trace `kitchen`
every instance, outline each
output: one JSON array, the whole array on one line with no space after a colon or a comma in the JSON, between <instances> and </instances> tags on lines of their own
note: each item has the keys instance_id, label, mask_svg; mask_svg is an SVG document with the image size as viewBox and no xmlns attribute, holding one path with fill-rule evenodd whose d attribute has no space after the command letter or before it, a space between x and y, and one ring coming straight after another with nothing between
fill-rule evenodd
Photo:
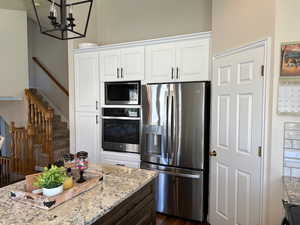
<instances>
[{"instance_id":1,"label":"kitchen","mask_svg":"<svg viewBox=\"0 0 300 225\"><path fill-rule=\"evenodd\" d=\"M163 213L197 221L206 221L208 206L208 173L210 98L209 66L210 32L201 33L132 43L120 44L116 47L112 46L104 46L87 49L79 49L75 51L75 117L76 141L77 151L86 150L94 161L123 166L159 171L159 176L157 186L157 211Z\"/></svg>"},{"instance_id":2,"label":"kitchen","mask_svg":"<svg viewBox=\"0 0 300 225\"><path fill-rule=\"evenodd\" d=\"M91 165L100 163L110 165L126 179L133 173L137 176L141 176L137 171L141 168L158 175L153 193L155 192L155 210L161 218L182 218L188 221L207 221L213 225L252 224L278 225L285 216L281 200L290 200L296 190L287 191L289 196L282 196L282 187L294 187L290 178L298 175L293 152L297 150L297 113L286 112L288 99L282 93L291 93L290 100L296 96L290 90L297 92L297 79L283 78L279 69L282 44L299 41L299 35L295 34L288 21L296 21L297 16L292 6L296 2L248 1L242 3L226 0L221 2L213 1L210 7L175 2L153 3L129 0L119 3L102 0L96 6L97 18L91 18L91 28L85 39L68 41L68 80L70 95L69 107L70 149L72 153L87 151ZM0 108L3 118L7 120L7 111ZM142 182L131 178L124 183ZM93 221L100 216L94 214L89 221ZM129 193L135 193L139 187L135 186ZM289 209L289 201L284 201L285 208ZM289 61L288 66L293 67L294 61ZM16 96L17 101L22 101L22 97ZM152 203L153 196L148 196Z\"/></svg>"}]
</instances>

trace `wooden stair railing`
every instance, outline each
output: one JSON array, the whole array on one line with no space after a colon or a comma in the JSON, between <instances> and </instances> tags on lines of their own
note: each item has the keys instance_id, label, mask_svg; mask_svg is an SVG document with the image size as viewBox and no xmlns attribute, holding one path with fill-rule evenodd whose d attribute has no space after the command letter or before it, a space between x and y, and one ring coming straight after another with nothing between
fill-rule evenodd
<instances>
[{"instance_id":1,"label":"wooden stair railing","mask_svg":"<svg viewBox=\"0 0 300 225\"><path fill-rule=\"evenodd\" d=\"M42 146L42 151L48 155L48 159L49 163L53 162L54 155L53 148L53 125L54 111L51 107L46 107L42 101L29 89L25 89L25 94L27 98L28 102L28 123L32 125L34 127L36 135L35 136L35 144L41 144Z\"/></svg>"},{"instance_id":2,"label":"wooden stair railing","mask_svg":"<svg viewBox=\"0 0 300 225\"><path fill-rule=\"evenodd\" d=\"M4 177L8 176L11 169L11 161L9 157L0 156L0 177Z\"/></svg>"},{"instance_id":3,"label":"wooden stair railing","mask_svg":"<svg viewBox=\"0 0 300 225\"><path fill-rule=\"evenodd\" d=\"M11 159L7 157L0 156L0 187L5 186L10 183L10 179L11 163Z\"/></svg>"},{"instance_id":4,"label":"wooden stair railing","mask_svg":"<svg viewBox=\"0 0 300 225\"><path fill-rule=\"evenodd\" d=\"M69 96L69 93L67 89L56 79L54 75L52 75L50 71L35 57L32 58L32 59L47 75L60 89L62 91L68 96Z\"/></svg>"},{"instance_id":5,"label":"wooden stair railing","mask_svg":"<svg viewBox=\"0 0 300 225\"><path fill-rule=\"evenodd\" d=\"M27 128L22 127L20 128L15 127L15 125L13 121L11 124L11 133L12 141L10 162L6 160L6 162L3 158L3 163L10 163L9 167L11 171L19 174L24 174L24 175L32 173L35 169L35 157L33 149L33 140L35 133L33 126L29 125L28 126Z\"/></svg>"}]
</instances>

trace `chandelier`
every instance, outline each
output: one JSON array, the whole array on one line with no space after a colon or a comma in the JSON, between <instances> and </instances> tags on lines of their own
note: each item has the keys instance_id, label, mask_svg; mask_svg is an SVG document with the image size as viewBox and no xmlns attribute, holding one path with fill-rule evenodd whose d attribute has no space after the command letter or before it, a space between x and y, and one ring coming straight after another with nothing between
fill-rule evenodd
<instances>
[{"instance_id":1,"label":"chandelier","mask_svg":"<svg viewBox=\"0 0 300 225\"><path fill-rule=\"evenodd\" d=\"M92 8L93 0L32 0L33 5L38 24L40 28L41 33L57 39L64 40L74 39L78 38L82 38L86 36L87 30Z\"/></svg>"}]
</instances>

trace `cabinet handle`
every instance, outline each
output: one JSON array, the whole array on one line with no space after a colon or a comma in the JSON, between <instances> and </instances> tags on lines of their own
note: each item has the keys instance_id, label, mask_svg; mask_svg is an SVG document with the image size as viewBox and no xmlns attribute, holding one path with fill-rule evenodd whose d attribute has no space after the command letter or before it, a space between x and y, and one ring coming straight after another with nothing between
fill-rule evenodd
<instances>
[{"instance_id":1,"label":"cabinet handle","mask_svg":"<svg viewBox=\"0 0 300 225\"><path fill-rule=\"evenodd\" d=\"M171 73L171 79L174 79L174 68L172 66Z\"/></svg>"},{"instance_id":2,"label":"cabinet handle","mask_svg":"<svg viewBox=\"0 0 300 225\"><path fill-rule=\"evenodd\" d=\"M123 78L123 68L121 68L121 78Z\"/></svg>"},{"instance_id":3,"label":"cabinet handle","mask_svg":"<svg viewBox=\"0 0 300 225\"><path fill-rule=\"evenodd\" d=\"M96 110L100 109L99 108L98 106L99 102L97 100L96 103Z\"/></svg>"},{"instance_id":4,"label":"cabinet handle","mask_svg":"<svg viewBox=\"0 0 300 225\"><path fill-rule=\"evenodd\" d=\"M117 68L117 78L119 78L119 68Z\"/></svg>"},{"instance_id":5,"label":"cabinet handle","mask_svg":"<svg viewBox=\"0 0 300 225\"><path fill-rule=\"evenodd\" d=\"M179 79L179 68L177 66L176 71L176 78Z\"/></svg>"},{"instance_id":6,"label":"cabinet handle","mask_svg":"<svg viewBox=\"0 0 300 225\"><path fill-rule=\"evenodd\" d=\"M99 124L99 117L100 116L96 115L96 124Z\"/></svg>"},{"instance_id":7,"label":"cabinet handle","mask_svg":"<svg viewBox=\"0 0 300 225\"><path fill-rule=\"evenodd\" d=\"M115 164L118 166L123 166L124 168L125 164Z\"/></svg>"}]
</instances>

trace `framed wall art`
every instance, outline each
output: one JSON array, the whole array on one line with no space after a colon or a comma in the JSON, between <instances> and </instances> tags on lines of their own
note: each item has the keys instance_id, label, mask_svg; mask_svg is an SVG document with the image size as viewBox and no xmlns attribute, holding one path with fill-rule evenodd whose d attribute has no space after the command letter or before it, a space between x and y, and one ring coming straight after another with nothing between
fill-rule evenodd
<instances>
[{"instance_id":1,"label":"framed wall art","mask_svg":"<svg viewBox=\"0 0 300 225\"><path fill-rule=\"evenodd\" d=\"M281 46L281 71L280 76L283 77L294 77L299 76L300 78L300 42L298 43L283 43Z\"/></svg>"}]
</instances>

